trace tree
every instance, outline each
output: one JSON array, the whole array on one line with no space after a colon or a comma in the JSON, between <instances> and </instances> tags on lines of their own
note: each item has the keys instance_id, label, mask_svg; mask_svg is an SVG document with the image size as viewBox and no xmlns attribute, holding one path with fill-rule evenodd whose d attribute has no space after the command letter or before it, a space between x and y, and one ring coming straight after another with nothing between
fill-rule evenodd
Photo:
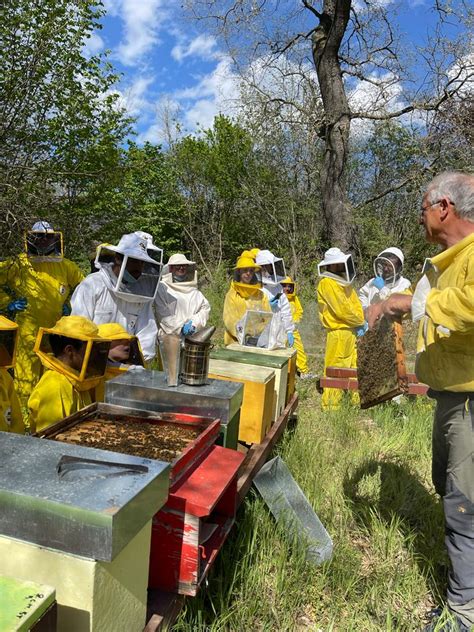
<instances>
[{"instance_id":1,"label":"tree","mask_svg":"<svg viewBox=\"0 0 474 632\"><path fill-rule=\"evenodd\" d=\"M394 16L389 14L386 3L362 1L355 6L350 0L303 0L283 3L255 2L251 0L189 0L187 5L195 18L206 21L220 35L243 78L257 65L279 69L291 82L297 74L306 85L314 82L312 74L316 70L318 91L323 110L322 122L315 131L324 145L324 158L321 170L321 191L326 243L346 247L354 242L352 231L352 209L348 196L347 168L350 158L350 127L355 118L370 121L392 120L417 112L428 113L422 125L430 126L429 114L437 111L453 99L473 77L472 59L469 55L469 21L472 15L469 5L462 0L446 2L436 0L433 7L439 16L437 25L423 47L418 47L414 61L407 55L410 49L396 31ZM373 87L370 101L351 105L347 95L356 85ZM269 94L269 103L279 103L284 111L293 108L301 112L306 108L277 94ZM398 185L392 182L390 190ZM423 72L426 78L420 81Z\"/></svg>"},{"instance_id":2,"label":"tree","mask_svg":"<svg viewBox=\"0 0 474 632\"><path fill-rule=\"evenodd\" d=\"M100 28L99 20L104 11L98 0L40 0L34 3L27 0L14 0L3 14L0 26L2 80L0 90L0 162L1 186L0 213L0 243L3 255L8 255L20 246L22 230L35 218L49 218L70 231L72 237L82 235L91 226L88 206L103 189L111 190L120 176L121 143L130 130L130 121L117 106L117 97L112 88L117 78L106 58L99 56L86 57L83 45L94 29Z\"/></svg>"}]
</instances>

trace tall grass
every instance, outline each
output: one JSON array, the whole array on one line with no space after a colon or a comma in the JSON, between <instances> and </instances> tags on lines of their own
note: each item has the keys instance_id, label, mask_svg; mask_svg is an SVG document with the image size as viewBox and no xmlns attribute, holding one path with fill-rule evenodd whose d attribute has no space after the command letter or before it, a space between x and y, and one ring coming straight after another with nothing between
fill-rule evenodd
<instances>
[{"instance_id":1,"label":"tall grass","mask_svg":"<svg viewBox=\"0 0 474 632\"><path fill-rule=\"evenodd\" d=\"M333 539L334 551L332 560L316 568L305 561L304 552L277 524L256 492L251 491L239 511L235 526L217 559L208 581L196 598L188 599L179 619L172 629L176 632L201 631L291 631L306 630L332 632L410 631L422 628L426 613L443 598L447 570L441 505L431 486L430 477L432 405L427 398L404 399L400 405L389 403L364 411L345 403L339 412L322 413L314 383L300 382L298 386L300 400L297 425L287 430L276 448ZM306 318L301 329L310 357L311 369L321 372L325 337L317 322L315 302L306 305ZM212 291L223 292L221 279ZM221 312L214 302L216 323ZM409 340L413 339L413 331L408 326Z\"/></svg>"},{"instance_id":2,"label":"tall grass","mask_svg":"<svg viewBox=\"0 0 474 632\"><path fill-rule=\"evenodd\" d=\"M305 562L304 555L272 518L262 500L252 491L238 513L235 528L219 556L206 588L194 599L189 599L175 630L345 630L416 630L421 627L424 616L442 597L447 565L443 543L443 522L440 504L429 484L431 407L427 400L383 405L368 411L361 411L348 405L338 412L322 414L314 386L304 384L300 391L299 419L295 428L286 432L277 449L333 539L335 552L331 561L316 568Z\"/></svg>"}]
</instances>

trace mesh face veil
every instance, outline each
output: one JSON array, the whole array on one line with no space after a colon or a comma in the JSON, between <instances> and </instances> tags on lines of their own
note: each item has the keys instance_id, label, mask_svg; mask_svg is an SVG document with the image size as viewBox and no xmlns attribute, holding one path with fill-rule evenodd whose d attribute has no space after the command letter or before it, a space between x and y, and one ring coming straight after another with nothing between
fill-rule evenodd
<instances>
[{"instance_id":1,"label":"mesh face veil","mask_svg":"<svg viewBox=\"0 0 474 632\"><path fill-rule=\"evenodd\" d=\"M35 231L31 230L26 232L26 242L25 247L28 258L37 261L49 261L53 262L62 260L64 255L63 248L63 237L61 232L57 231Z\"/></svg>"},{"instance_id":2,"label":"mesh face veil","mask_svg":"<svg viewBox=\"0 0 474 632\"><path fill-rule=\"evenodd\" d=\"M261 277L261 272L259 268L255 267L249 267L247 268L235 268L233 272L233 278L234 282L261 287L262 282Z\"/></svg>"},{"instance_id":3,"label":"mesh face veil","mask_svg":"<svg viewBox=\"0 0 474 632\"><path fill-rule=\"evenodd\" d=\"M388 252L382 252L374 261L373 267L375 275L383 278L388 287L392 287L397 282L401 275L403 267L402 261L395 254Z\"/></svg>"},{"instance_id":4,"label":"mesh face veil","mask_svg":"<svg viewBox=\"0 0 474 632\"><path fill-rule=\"evenodd\" d=\"M161 264L156 262L148 255L146 241L134 234L123 236L118 245L114 246L103 244L98 248L95 264L96 268L106 270L108 274L108 280L111 285L110 289L119 297L125 300L136 302L153 300L157 292L162 270Z\"/></svg>"},{"instance_id":5,"label":"mesh face veil","mask_svg":"<svg viewBox=\"0 0 474 632\"><path fill-rule=\"evenodd\" d=\"M343 253L339 248L332 248L326 251L324 259L318 265L318 275L324 278L331 278L337 281L340 285L347 286L351 284L356 276L355 268L352 255Z\"/></svg>"},{"instance_id":6,"label":"mesh face veil","mask_svg":"<svg viewBox=\"0 0 474 632\"><path fill-rule=\"evenodd\" d=\"M177 264L175 265L169 265L169 270L172 276L173 283L181 283L190 282L194 281L196 273L196 264Z\"/></svg>"},{"instance_id":7,"label":"mesh face veil","mask_svg":"<svg viewBox=\"0 0 474 632\"><path fill-rule=\"evenodd\" d=\"M71 335L63 336L54 328L49 329L40 328L35 345L35 351L45 365L69 377L86 388L91 388L96 385L96 379L104 376L111 342L100 338L83 337L79 333L76 337ZM70 343L75 349L75 358L77 365L71 366L62 361L60 357L56 357L53 351L65 344Z\"/></svg>"}]
</instances>

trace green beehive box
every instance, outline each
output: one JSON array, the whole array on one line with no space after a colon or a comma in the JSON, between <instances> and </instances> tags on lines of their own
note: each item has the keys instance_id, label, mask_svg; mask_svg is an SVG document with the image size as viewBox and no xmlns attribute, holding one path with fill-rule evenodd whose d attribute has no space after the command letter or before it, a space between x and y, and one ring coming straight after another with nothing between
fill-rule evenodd
<instances>
[{"instance_id":1,"label":"green beehive box","mask_svg":"<svg viewBox=\"0 0 474 632\"><path fill-rule=\"evenodd\" d=\"M272 418L273 421L279 417L285 408L286 400L288 377L288 366L289 358L276 355L265 355L257 353L251 353L227 348L225 349L217 349L211 352L210 357L216 360L224 360L241 364L248 364L256 366L268 368L274 370L275 374L274 408Z\"/></svg>"},{"instance_id":2,"label":"green beehive box","mask_svg":"<svg viewBox=\"0 0 474 632\"><path fill-rule=\"evenodd\" d=\"M288 359L288 376L287 381L286 404L291 398L295 392L296 372L296 358L297 354L296 349L292 348L273 349L271 350L250 346L246 346L235 343L232 343L226 347L227 350L238 351L249 354L255 354L264 357L268 357L275 356Z\"/></svg>"},{"instance_id":3,"label":"green beehive box","mask_svg":"<svg viewBox=\"0 0 474 632\"><path fill-rule=\"evenodd\" d=\"M55 602L55 589L49 586L10 577L0 576L0 631L5 632L26 632L30 630L37 632L52 632L56 629Z\"/></svg>"}]
</instances>

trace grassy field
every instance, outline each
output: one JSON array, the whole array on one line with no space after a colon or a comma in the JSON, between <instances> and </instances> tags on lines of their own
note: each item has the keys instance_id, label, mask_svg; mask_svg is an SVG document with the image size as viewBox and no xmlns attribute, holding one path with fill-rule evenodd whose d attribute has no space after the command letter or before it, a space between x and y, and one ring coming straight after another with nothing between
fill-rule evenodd
<instances>
[{"instance_id":1,"label":"grassy field","mask_svg":"<svg viewBox=\"0 0 474 632\"><path fill-rule=\"evenodd\" d=\"M334 551L332 561L315 568L305 561L303 552L276 524L256 492L251 491L238 513L236 524L217 561L206 588L195 599L189 599L173 631L247 631L296 630L333 631L420 630L429 612L444 596L447 559L444 549L441 505L432 488L430 480L430 443L432 408L429 399L419 398L396 405L390 402L364 412L346 402L339 412L322 413L315 385L306 381L298 384L300 400L297 424L287 430L276 451L282 457L333 539ZM302 330L313 370L321 371L324 334L315 323L315 306L309 305ZM413 350L413 332L409 329L407 346Z\"/></svg>"}]
</instances>

